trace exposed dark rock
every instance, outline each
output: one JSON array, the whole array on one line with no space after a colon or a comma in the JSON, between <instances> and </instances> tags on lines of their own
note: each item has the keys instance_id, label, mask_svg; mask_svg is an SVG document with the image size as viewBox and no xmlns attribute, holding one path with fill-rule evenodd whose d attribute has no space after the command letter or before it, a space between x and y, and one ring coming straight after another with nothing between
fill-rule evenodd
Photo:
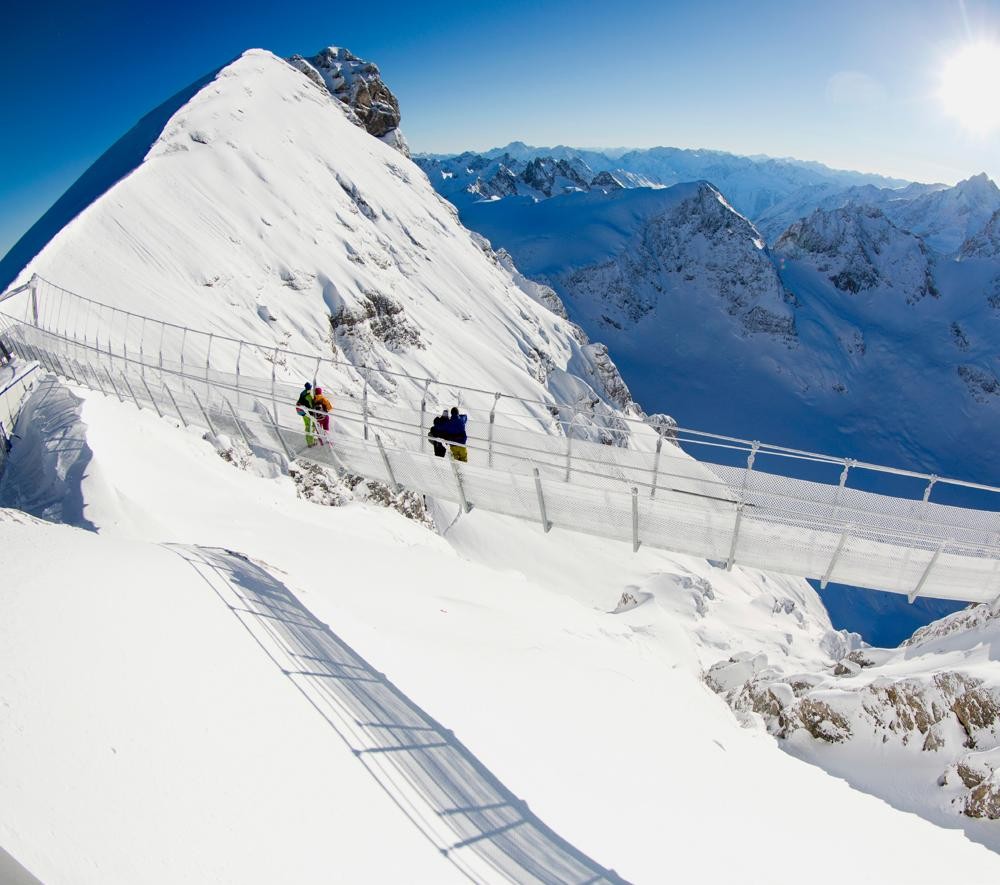
<instances>
[{"instance_id":1,"label":"exposed dark rock","mask_svg":"<svg viewBox=\"0 0 1000 885\"><path fill-rule=\"evenodd\" d=\"M334 314L330 315L330 324L335 340L354 339L354 343L371 343L370 338L380 341L390 350L401 352L413 347L424 348L419 331L412 325L406 316L403 307L389 295L376 291L365 292L359 305L353 308L344 305Z\"/></svg>"},{"instance_id":2,"label":"exposed dark rock","mask_svg":"<svg viewBox=\"0 0 1000 885\"><path fill-rule=\"evenodd\" d=\"M408 155L408 149L401 137L392 137L399 127L401 116L397 99L382 79L378 67L373 63L360 59L344 48L329 47L309 58L294 54L288 61L317 84L352 109L360 125L375 137L388 141Z\"/></svg>"},{"instance_id":3,"label":"exposed dark rock","mask_svg":"<svg viewBox=\"0 0 1000 885\"><path fill-rule=\"evenodd\" d=\"M959 365L957 369L958 374L965 383L974 400L980 403L990 402L990 397L1000 395L1000 379L990 371L967 365Z\"/></svg>"},{"instance_id":4,"label":"exposed dark rock","mask_svg":"<svg viewBox=\"0 0 1000 885\"><path fill-rule=\"evenodd\" d=\"M624 189L624 184L609 171L603 171L594 176L590 183L590 188L602 190L606 192L610 192Z\"/></svg>"}]
</instances>

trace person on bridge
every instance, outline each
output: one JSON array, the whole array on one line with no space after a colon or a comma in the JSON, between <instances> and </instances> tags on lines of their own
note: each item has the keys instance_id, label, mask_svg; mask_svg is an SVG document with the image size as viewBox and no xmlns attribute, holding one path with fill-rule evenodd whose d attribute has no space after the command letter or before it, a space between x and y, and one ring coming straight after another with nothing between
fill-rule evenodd
<instances>
[{"instance_id":1,"label":"person on bridge","mask_svg":"<svg viewBox=\"0 0 1000 885\"><path fill-rule=\"evenodd\" d=\"M303 389L298 398L296 405L296 413L303 418L305 429L305 439L307 446L313 447L317 442L316 438L314 434L315 428L315 423L313 415L314 403L311 382L306 382Z\"/></svg>"},{"instance_id":2,"label":"person on bridge","mask_svg":"<svg viewBox=\"0 0 1000 885\"><path fill-rule=\"evenodd\" d=\"M463 462L468 462L468 451L466 446L467 438L466 426L469 416L459 413L458 407L452 407L450 416L442 428L446 439L453 443L450 447L453 459Z\"/></svg>"},{"instance_id":3,"label":"person on bridge","mask_svg":"<svg viewBox=\"0 0 1000 885\"><path fill-rule=\"evenodd\" d=\"M330 401L323 394L323 389L317 386L314 392L313 402L314 416L317 423L322 428L323 432L319 439L321 445L325 444L324 440L328 437L329 431L330 413L333 407Z\"/></svg>"},{"instance_id":4,"label":"person on bridge","mask_svg":"<svg viewBox=\"0 0 1000 885\"><path fill-rule=\"evenodd\" d=\"M442 415L435 416L432 422L432 426L427 436L431 440L435 456L444 458L447 451L445 445L439 440L444 439L444 426L448 418L448 414L446 410Z\"/></svg>"}]
</instances>

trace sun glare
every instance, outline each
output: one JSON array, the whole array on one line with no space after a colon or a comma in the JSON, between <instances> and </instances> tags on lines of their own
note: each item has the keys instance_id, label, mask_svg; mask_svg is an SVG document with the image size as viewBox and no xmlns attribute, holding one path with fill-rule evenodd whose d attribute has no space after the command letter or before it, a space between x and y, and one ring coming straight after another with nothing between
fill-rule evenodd
<instances>
[{"instance_id":1,"label":"sun glare","mask_svg":"<svg viewBox=\"0 0 1000 885\"><path fill-rule=\"evenodd\" d=\"M1000 129L1000 45L989 41L967 45L947 62L942 71L938 95L946 112L957 119L967 129L976 134L985 135Z\"/></svg>"}]
</instances>

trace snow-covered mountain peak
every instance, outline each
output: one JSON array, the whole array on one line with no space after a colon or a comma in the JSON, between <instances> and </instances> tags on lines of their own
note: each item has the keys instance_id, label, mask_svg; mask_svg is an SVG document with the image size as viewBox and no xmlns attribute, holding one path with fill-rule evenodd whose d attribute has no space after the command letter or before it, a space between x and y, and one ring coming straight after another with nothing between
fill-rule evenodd
<instances>
[{"instance_id":1,"label":"snow-covered mountain peak","mask_svg":"<svg viewBox=\"0 0 1000 885\"><path fill-rule=\"evenodd\" d=\"M979 232L1000 207L1000 188L983 172L960 182L953 187L928 192L908 202L902 202L887 208L894 222L900 227L919 235L933 248L942 254L953 255L959 251L965 241Z\"/></svg>"},{"instance_id":2,"label":"snow-covered mountain peak","mask_svg":"<svg viewBox=\"0 0 1000 885\"><path fill-rule=\"evenodd\" d=\"M922 240L914 234L896 227L878 206L853 204L836 210L817 209L810 216L795 223L778 239L773 251L781 258L802 261L812 265L832 282L837 289L853 294L884 289L903 291L907 303L914 303L929 295L938 295L932 276L932 259Z\"/></svg>"},{"instance_id":3,"label":"snow-covered mountain peak","mask_svg":"<svg viewBox=\"0 0 1000 885\"><path fill-rule=\"evenodd\" d=\"M960 260L973 258L994 259L1000 258L1000 209L998 209L980 232L966 241L963 245L958 256Z\"/></svg>"},{"instance_id":4,"label":"snow-covered mountain peak","mask_svg":"<svg viewBox=\"0 0 1000 885\"><path fill-rule=\"evenodd\" d=\"M377 65L359 58L344 47L329 46L311 58L295 54L288 61L308 76L319 86L323 87L333 96L353 109L361 125L371 134L387 142L408 155L408 148L399 128L401 117L398 100L382 79Z\"/></svg>"},{"instance_id":5,"label":"snow-covered mountain peak","mask_svg":"<svg viewBox=\"0 0 1000 885\"><path fill-rule=\"evenodd\" d=\"M84 210L55 236L19 275L25 280L32 273L134 312L275 347L341 358L344 386L356 384L346 364L363 362L375 369L450 379L479 389L500 390L536 401L561 396L570 373L590 401L628 402L605 360L568 321L552 312L528 284L501 265L487 243L461 226L452 207L439 198L420 168L352 121L353 111L297 68L265 51L251 51L238 58L171 115L138 165L104 194L91 194ZM375 372L372 382L384 395L401 399L419 395L405 383ZM268 362L244 356L243 371L271 374ZM303 369L289 365L282 370L297 379ZM591 410L611 419L609 406ZM539 417L551 431L551 414Z\"/></svg>"}]
</instances>

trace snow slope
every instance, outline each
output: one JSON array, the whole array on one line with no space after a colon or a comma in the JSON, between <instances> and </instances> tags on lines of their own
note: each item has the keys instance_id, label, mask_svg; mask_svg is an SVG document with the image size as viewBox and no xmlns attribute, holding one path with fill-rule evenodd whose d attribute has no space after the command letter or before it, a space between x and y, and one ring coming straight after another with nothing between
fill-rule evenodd
<instances>
[{"instance_id":1,"label":"snow slope","mask_svg":"<svg viewBox=\"0 0 1000 885\"><path fill-rule=\"evenodd\" d=\"M253 49L223 69L170 117L139 165L74 217L16 277L23 282L33 273L102 302L202 330L230 335L263 345L243 353L243 372L270 377L269 347L277 346L368 365L549 401L548 380L572 363L598 371L578 329L531 298L477 236L462 228L452 208L438 197L421 171L409 159L353 123L354 113L303 73L268 52ZM372 382L384 395L418 401L421 394L373 371ZM279 365L279 380L299 381L312 375L312 360ZM141 326L137 323L114 330L134 349ZM359 386L356 374L344 371L341 383ZM124 140L132 144L149 128L144 124ZM204 357L188 349L189 360Z\"/></svg>"},{"instance_id":2,"label":"snow slope","mask_svg":"<svg viewBox=\"0 0 1000 885\"><path fill-rule=\"evenodd\" d=\"M370 504L323 508L297 499L289 479L236 470L193 433L104 397L82 392L82 423L57 405L62 395L37 395L31 420L49 419L84 435L93 460L78 481L85 513L98 532L47 524L8 509L0 522L7 572L17 578L0 597L0 692L9 713L0 721L0 844L45 881L330 880L450 881L454 872L368 775L337 734L274 664L200 574L163 543L239 550L251 557L372 666L450 730L562 837L633 882L660 881L666 871L684 880L773 882L806 867L815 882L841 881L841 866L815 863L833 839L851 846L850 863L859 881L933 882L948 874L985 882L1000 871L998 857L956 833L904 814L787 755L764 732L743 730L701 680L702 667L722 653L762 651L810 667L849 647L829 626L813 593L802 583L741 572L723 573L701 562L589 540L582 558L577 538L482 514L438 513L444 537ZM22 449L23 481L48 473ZM640 603L613 614L624 590ZM780 834L780 858L759 848ZM907 844L907 852L885 852L885 844Z\"/></svg>"}]
</instances>

